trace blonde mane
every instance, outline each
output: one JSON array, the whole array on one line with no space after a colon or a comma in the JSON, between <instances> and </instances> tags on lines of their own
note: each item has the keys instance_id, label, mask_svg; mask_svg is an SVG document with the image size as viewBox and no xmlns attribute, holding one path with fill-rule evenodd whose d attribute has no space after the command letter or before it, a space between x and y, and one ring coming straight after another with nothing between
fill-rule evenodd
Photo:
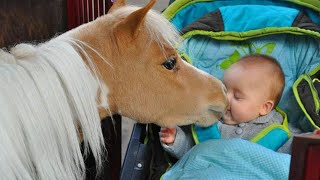
<instances>
[{"instance_id":1,"label":"blonde mane","mask_svg":"<svg viewBox=\"0 0 320 180\"><path fill-rule=\"evenodd\" d=\"M11 54L2 50L0 52L0 129L0 142L6 142L0 144L0 168L1 178L7 179L83 179L85 175L85 166L79 144L81 143L78 130L81 129L85 146L85 154L88 150L89 145L100 168L101 156L104 151L104 143L100 123L97 100L97 89L102 86L95 72L91 73L94 67L88 67L79 53L74 46L85 56L87 61L92 61L86 53L80 49L81 45L70 39L57 38L38 46L23 44L18 45L11 50Z\"/></svg>"}]
</instances>

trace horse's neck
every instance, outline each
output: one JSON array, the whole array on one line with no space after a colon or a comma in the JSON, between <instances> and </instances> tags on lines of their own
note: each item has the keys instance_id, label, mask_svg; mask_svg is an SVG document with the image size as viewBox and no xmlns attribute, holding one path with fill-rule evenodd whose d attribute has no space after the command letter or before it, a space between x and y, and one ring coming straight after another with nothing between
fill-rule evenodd
<instances>
[{"instance_id":1,"label":"horse's neck","mask_svg":"<svg viewBox=\"0 0 320 180\"><path fill-rule=\"evenodd\" d=\"M97 71L102 84L103 91L98 91L99 114L102 119L113 114L114 112L114 108L110 107L110 102L106 100L110 86L108 86L114 82L109 78L115 75L110 74L114 72L112 58L113 54L112 49L114 49L115 44L112 45L112 41L106 30L104 35L99 32L99 27L93 27L96 26L95 22L90 22L68 32L62 35L58 38L70 38L75 40L81 47L80 51L80 55L82 56L84 61L91 69L96 68ZM79 46L75 48L79 50ZM88 57L90 57L90 61L88 61ZM91 66L94 65L94 67Z\"/></svg>"}]
</instances>

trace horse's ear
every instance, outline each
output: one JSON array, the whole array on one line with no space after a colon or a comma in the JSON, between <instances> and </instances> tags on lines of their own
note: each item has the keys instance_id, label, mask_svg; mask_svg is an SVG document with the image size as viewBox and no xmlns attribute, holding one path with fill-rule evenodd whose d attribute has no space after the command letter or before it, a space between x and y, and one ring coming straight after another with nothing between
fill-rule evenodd
<instances>
[{"instance_id":1,"label":"horse's ear","mask_svg":"<svg viewBox=\"0 0 320 180\"><path fill-rule=\"evenodd\" d=\"M135 39L138 35L141 29L140 27L143 25L145 18L145 17L148 12L152 7L155 4L156 0L150 0L148 4L144 7L140 9L135 11L129 15L124 19L119 22L115 27L116 32L123 32L127 34L125 35L130 37L128 38L132 38Z\"/></svg>"},{"instance_id":2,"label":"horse's ear","mask_svg":"<svg viewBox=\"0 0 320 180\"><path fill-rule=\"evenodd\" d=\"M117 9L126 5L126 0L115 0L115 1L109 10L109 12L112 12Z\"/></svg>"}]
</instances>

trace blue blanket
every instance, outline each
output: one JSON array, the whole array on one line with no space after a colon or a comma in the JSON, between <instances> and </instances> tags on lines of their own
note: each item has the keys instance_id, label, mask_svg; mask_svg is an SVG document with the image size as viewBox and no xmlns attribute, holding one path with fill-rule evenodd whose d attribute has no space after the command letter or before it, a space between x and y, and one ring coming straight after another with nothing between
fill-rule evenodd
<instances>
[{"instance_id":1,"label":"blue blanket","mask_svg":"<svg viewBox=\"0 0 320 180\"><path fill-rule=\"evenodd\" d=\"M275 180L288 180L290 161L291 156L287 154L278 153L251 142L240 139L222 139L220 140L210 140L199 144L195 146L167 172L161 177L165 180L182 179L184 180L189 179L196 179L203 180L207 179L222 180L235 180L233 179L242 180L254 180L258 179Z\"/></svg>"}]
</instances>

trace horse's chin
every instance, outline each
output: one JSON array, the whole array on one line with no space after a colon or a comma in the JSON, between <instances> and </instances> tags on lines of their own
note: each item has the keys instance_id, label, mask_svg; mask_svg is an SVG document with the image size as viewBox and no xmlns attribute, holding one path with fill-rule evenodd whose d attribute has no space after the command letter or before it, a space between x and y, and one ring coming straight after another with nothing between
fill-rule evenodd
<instances>
[{"instance_id":1,"label":"horse's chin","mask_svg":"<svg viewBox=\"0 0 320 180\"><path fill-rule=\"evenodd\" d=\"M194 124L201 127L206 127L210 126L216 122L222 117L222 113L220 112L210 110L206 116L197 120L196 121Z\"/></svg>"},{"instance_id":2,"label":"horse's chin","mask_svg":"<svg viewBox=\"0 0 320 180\"><path fill-rule=\"evenodd\" d=\"M161 127L173 128L177 126L181 126L193 124L197 125L201 127L206 127L210 126L216 122L222 117L223 113L212 110L208 110L203 114L198 114L193 116L175 117L171 117L160 120L158 120L152 123L156 124Z\"/></svg>"},{"instance_id":3,"label":"horse's chin","mask_svg":"<svg viewBox=\"0 0 320 180\"><path fill-rule=\"evenodd\" d=\"M213 120L215 121L209 120L211 121L204 120L195 122L195 125L202 127L206 127L210 126L215 123L218 119Z\"/></svg>"}]
</instances>

